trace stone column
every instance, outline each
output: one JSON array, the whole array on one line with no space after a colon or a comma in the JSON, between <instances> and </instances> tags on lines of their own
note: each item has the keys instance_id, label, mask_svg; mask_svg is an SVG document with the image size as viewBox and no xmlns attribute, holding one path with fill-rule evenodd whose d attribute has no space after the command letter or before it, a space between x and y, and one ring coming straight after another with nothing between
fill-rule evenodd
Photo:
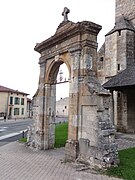
<instances>
[{"instance_id":1,"label":"stone column","mask_svg":"<svg viewBox=\"0 0 135 180\"><path fill-rule=\"evenodd\" d=\"M37 114L35 118L36 124L35 129L36 127L35 131L34 142L35 147L39 149L44 149L44 98L45 90L44 85L45 75L46 63L42 63L41 65L40 63L40 73L39 80L38 93L36 99L37 103L36 104L37 107L34 109L38 112L35 114Z\"/></svg>"},{"instance_id":2,"label":"stone column","mask_svg":"<svg viewBox=\"0 0 135 180\"><path fill-rule=\"evenodd\" d=\"M80 106L79 99L79 82L80 64L80 54L81 56L80 50L76 49L72 49L71 51L70 49L71 61L71 78L69 90L69 106L70 111L69 112L69 121L68 126L69 124L68 131L68 139L66 145L66 157L65 155L66 161L74 160L77 158L78 150L78 130L79 114L79 104Z\"/></svg>"},{"instance_id":3,"label":"stone column","mask_svg":"<svg viewBox=\"0 0 135 180\"><path fill-rule=\"evenodd\" d=\"M44 106L44 149L49 149L54 148L55 132L55 109L56 89L56 85L45 84L45 95L44 99L45 97L44 103L45 101Z\"/></svg>"},{"instance_id":4,"label":"stone column","mask_svg":"<svg viewBox=\"0 0 135 180\"><path fill-rule=\"evenodd\" d=\"M38 149L44 149L44 103L45 88L44 84L45 76L46 63L42 63L41 65L40 63L40 69L39 84L38 89L35 96L33 100L34 101L33 112L33 119L34 123L32 131L31 144L33 146L37 148Z\"/></svg>"}]
</instances>

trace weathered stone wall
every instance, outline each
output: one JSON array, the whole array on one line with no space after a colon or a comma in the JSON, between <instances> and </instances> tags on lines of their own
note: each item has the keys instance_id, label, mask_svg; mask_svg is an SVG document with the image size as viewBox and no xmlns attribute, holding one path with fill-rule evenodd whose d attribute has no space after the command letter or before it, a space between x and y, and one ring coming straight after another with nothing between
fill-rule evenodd
<instances>
[{"instance_id":1,"label":"weathered stone wall","mask_svg":"<svg viewBox=\"0 0 135 180\"><path fill-rule=\"evenodd\" d=\"M69 161L74 160L79 156L79 159L90 159L89 164L93 166L96 165L100 167L109 166L113 163L115 164L117 159L117 147L114 141L114 135L115 131L113 126L112 109L111 111L112 103L110 99L110 93L101 86L97 79L97 35L101 28L99 25L86 21L77 23L67 22L59 27L54 36L41 43L36 45L35 49L42 55L39 60L40 68L39 86L38 90L37 99L38 108L34 109L39 112L35 116L37 122L35 125L35 130L33 135L33 139L36 147L40 149L49 149L54 147L55 132L54 129L56 102L55 104L56 96L56 84L55 86L58 71L61 64L65 63L69 70L69 109L68 132L68 138L65 149L66 152L65 159ZM82 147L85 146L84 142L90 142L89 144L87 153L84 152Z\"/></svg>"},{"instance_id":2,"label":"weathered stone wall","mask_svg":"<svg viewBox=\"0 0 135 180\"><path fill-rule=\"evenodd\" d=\"M134 91L132 90L125 90L127 91L119 92L118 91L118 95L119 93L117 101L118 107L117 105L118 110L117 108L118 120L118 124L117 126L118 130L122 132L133 133L135 132L135 126L134 122L135 112L135 105L134 107L135 98Z\"/></svg>"},{"instance_id":3,"label":"weathered stone wall","mask_svg":"<svg viewBox=\"0 0 135 180\"><path fill-rule=\"evenodd\" d=\"M105 77L104 72L105 74L105 68L104 70L105 66L104 63L105 65L105 45L104 43L98 52L97 55L97 76L100 83L103 84L104 81L105 83Z\"/></svg>"},{"instance_id":4,"label":"weathered stone wall","mask_svg":"<svg viewBox=\"0 0 135 180\"><path fill-rule=\"evenodd\" d=\"M110 35L105 37L105 60L104 67L105 75L105 79L106 81L110 79L112 76L116 75L117 71L117 52L118 54L117 50L118 52L117 47L117 37L118 35L116 31L115 33L114 33Z\"/></svg>"},{"instance_id":5,"label":"weathered stone wall","mask_svg":"<svg viewBox=\"0 0 135 180\"><path fill-rule=\"evenodd\" d=\"M127 132L131 133L135 133L135 97L134 90L130 90L129 92L131 92L127 94L127 116L128 120L127 125Z\"/></svg>"},{"instance_id":6,"label":"weathered stone wall","mask_svg":"<svg viewBox=\"0 0 135 180\"><path fill-rule=\"evenodd\" d=\"M106 35L105 42L105 54L103 66L103 72L105 73L101 73L100 74L101 70L97 69L98 78L99 78L101 82L101 78L102 80L101 84L110 79L115 75L126 68L127 66L132 64L135 60L135 49L134 32L129 30L128 30L124 29L126 30L121 30L111 33L113 34ZM114 122L117 127L120 131L127 131L127 111L125 111L125 107L122 105L126 103L124 102L124 98L119 98L117 95L117 93L114 93ZM99 53L98 56L99 59L101 55L104 56L101 54Z\"/></svg>"},{"instance_id":7,"label":"weathered stone wall","mask_svg":"<svg viewBox=\"0 0 135 180\"><path fill-rule=\"evenodd\" d=\"M116 43L117 47L117 62L116 71L117 73L126 68L127 54L127 37L126 33L127 35L127 30L121 30L120 32L116 32L117 34L117 39Z\"/></svg>"},{"instance_id":8,"label":"weathered stone wall","mask_svg":"<svg viewBox=\"0 0 135 180\"><path fill-rule=\"evenodd\" d=\"M117 146L115 143L115 129L113 125L112 114L112 102L110 94L102 88L98 82L97 83L96 78L89 78L88 89L84 94L82 97L81 117L81 121L79 124L78 134L79 146L79 152L78 161L84 163L89 164L94 167L97 166L100 168L103 167L109 167L112 163L117 164ZM92 95L87 96L88 92ZM95 93L93 95L93 92L97 92Z\"/></svg>"},{"instance_id":9,"label":"weathered stone wall","mask_svg":"<svg viewBox=\"0 0 135 180\"><path fill-rule=\"evenodd\" d=\"M127 29L126 36L126 57L127 61L126 59L126 64L127 66L132 65L135 61L135 32L129 31Z\"/></svg>"},{"instance_id":10,"label":"weathered stone wall","mask_svg":"<svg viewBox=\"0 0 135 180\"><path fill-rule=\"evenodd\" d=\"M127 95L125 93L119 92L118 91L117 98L117 127L118 131L125 132L126 132L127 128Z\"/></svg>"},{"instance_id":11,"label":"weathered stone wall","mask_svg":"<svg viewBox=\"0 0 135 180\"><path fill-rule=\"evenodd\" d=\"M135 24L135 1L133 0L116 0L115 15L115 21L119 21L118 20L123 14L129 21L130 19L133 24L134 26Z\"/></svg>"}]
</instances>

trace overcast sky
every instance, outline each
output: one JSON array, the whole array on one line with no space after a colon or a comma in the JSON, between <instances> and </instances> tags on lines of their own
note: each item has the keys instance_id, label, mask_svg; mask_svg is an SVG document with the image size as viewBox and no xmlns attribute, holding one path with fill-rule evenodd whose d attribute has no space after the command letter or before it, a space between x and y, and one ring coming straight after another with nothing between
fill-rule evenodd
<instances>
[{"instance_id":1,"label":"overcast sky","mask_svg":"<svg viewBox=\"0 0 135 180\"><path fill-rule=\"evenodd\" d=\"M40 43L54 34L59 24L63 21L63 17L61 15L64 7L66 6L70 9L69 20L76 22L85 20L94 22L98 24L102 25L102 29L98 36L98 42L100 47L104 41L104 35L113 28L114 24L115 14L114 16L115 8L115 0L56 0L0 0L0 85L1 85L30 94L30 98L33 96L38 86L39 73L39 69L38 60L41 55L34 51L34 47L36 43ZM58 93L61 95L61 92Z\"/></svg>"}]
</instances>

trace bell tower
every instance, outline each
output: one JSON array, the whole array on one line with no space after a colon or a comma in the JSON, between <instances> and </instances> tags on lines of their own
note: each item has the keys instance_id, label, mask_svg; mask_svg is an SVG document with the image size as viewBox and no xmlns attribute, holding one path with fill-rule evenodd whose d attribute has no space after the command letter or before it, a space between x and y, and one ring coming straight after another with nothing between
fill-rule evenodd
<instances>
[{"instance_id":1,"label":"bell tower","mask_svg":"<svg viewBox=\"0 0 135 180\"><path fill-rule=\"evenodd\" d=\"M115 11L115 22L116 22L120 19L122 15L128 20L132 23L133 26L135 26L135 0L116 0Z\"/></svg>"}]
</instances>

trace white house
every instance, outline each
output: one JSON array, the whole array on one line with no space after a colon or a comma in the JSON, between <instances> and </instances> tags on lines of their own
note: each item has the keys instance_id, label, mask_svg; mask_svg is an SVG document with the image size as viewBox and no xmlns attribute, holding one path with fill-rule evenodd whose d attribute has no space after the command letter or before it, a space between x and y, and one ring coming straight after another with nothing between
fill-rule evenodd
<instances>
[{"instance_id":1,"label":"white house","mask_svg":"<svg viewBox=\"0 0 135 180\"><path fill-rule=\"evenodd\" d=\"M62 98L58 101L56 101L56 117L68 117L69 102L69 97L65 97L67 98Z\"/></svg>"},{"instance_id":2,"label":"white house","mask_svg":"<svg viewBox=\"0 0 135 180\"><path fill-rule=\"evenodd\" d=\"M27 105L27 96L28 94L23 92L17 91L19 90L14 90L0 85L0 116L1 120L3 118L7 119L6 118L10 119L23 118L27 118L29 113L28 114Z\"/></svg>"}]
</instances>

